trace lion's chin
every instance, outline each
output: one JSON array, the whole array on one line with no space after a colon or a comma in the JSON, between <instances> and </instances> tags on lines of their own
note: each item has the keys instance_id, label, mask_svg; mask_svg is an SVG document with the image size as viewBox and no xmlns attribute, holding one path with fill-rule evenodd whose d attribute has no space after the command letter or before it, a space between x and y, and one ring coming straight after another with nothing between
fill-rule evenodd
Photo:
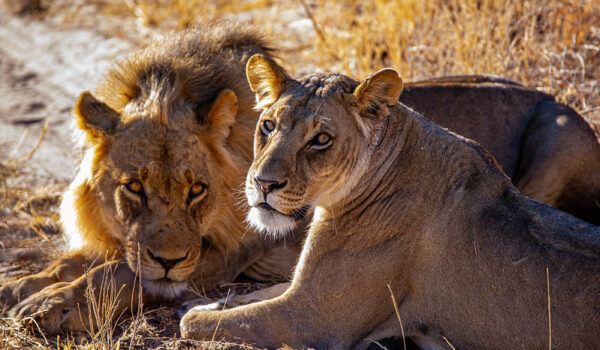
<instances>
[{"instance_id":1,"label":"lion's chin","mask_svg":"<svg viewBox=\"0 0 600 350\"><path fill-rule=\"evenodd\" d=\"M144 293L149 293L155 296L158 296L167 299L174 299L180 296L186 289L188 285L188 281L176 281L168 279L149 280L143 279L142 282Z\"/></svg>"},{"instance_id":2,"label":"lion's chin","mask_svg":"<svg viewBox=\"0 0 600 350\"><path fill-rule=\"evenodd\" d=\"M278 238L286 235L295 229L301 220L300 218L296 218L292 216L285 215L274 210L257 207L252 207L248 213L247 220L252 227L263 234Z\"/></svg>"}]
</instances>

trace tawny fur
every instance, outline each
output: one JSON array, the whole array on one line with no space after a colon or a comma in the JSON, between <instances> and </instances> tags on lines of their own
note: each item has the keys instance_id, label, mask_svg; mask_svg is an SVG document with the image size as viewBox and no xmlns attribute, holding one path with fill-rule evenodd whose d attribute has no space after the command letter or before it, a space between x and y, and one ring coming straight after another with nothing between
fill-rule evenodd
<instances>
[{"instance_id":1,"label":"tawny fur","mask_svg":"<svg viewBox=\"0 0 600 350\"><path fill-rule=\"evenodd\" d=\"M142 279L145 304L182 297L189 283L202 291L232 280L247 269L249 276L264 280L288 277L297 255L299 242L266 241L246 229L244 211L239 192L252 157L252 138L258 114L254 109L254 95L247 85L244 72L247 59L255 53L271 54L272 50L263 38L249 27L226 23L217 23L171 35L133 54L110 70L94 94L84 92L75 106L75 125L81 130L84 154L77 176L63 196L61 218L70 250L44 271L3 286L0 291L1 301L12 316L46 315L37 322L51 334L63 328L83 331L89 318L71 310L86 310L85 290L89 283L98 292L103 279L104 268L111 267L117 272L111 280L117 287L126 286L117 303L120 311L131 304L135 276ZM87 268L94 268L88 280L84 274ZM192 188L200 189L197 196L192 194ZM41 290L52 283L57 286Z\"/></svg>"},{"instance_id":2,"label":"tawny fur","mask_svg":"<svg viewBox=\"0 0 600 350\"><path fill-rule=\"evenodd\" d=\"M396 300L405 335L426 348L489 349L541 349L549 346L548 302L551 309L552 347L582 349L600 348L600 339L594 336L600 325L600 228L524 196L512 184L491 155L476 143L445 130L405 106L386 102L395 101L402 79L387 68L361 83L341 75L317 74L297 81L285 76L278 78L286 84L276 102L262 112L256 133L255 157L247 176L247 193L251 207L271 214L253 217L267 227L274 217L283 217L309 202L315 213L289 290L274 299L228 310L207 312L193 309L180 322L182 336L198 339L225 339L269 348L290 347L329 349L365 348L373 338L402 335L392 300ZM250 73L268 70L273 61L250 58L247 69ZM315 137L326 132L333 140L324 147L315 144ZM365 137L355 118L363 118L370 131ZM260 127L266 119L276 125L266 131ZM267 192L261 184L276 183Z\"/></svg>"}]
</instances>

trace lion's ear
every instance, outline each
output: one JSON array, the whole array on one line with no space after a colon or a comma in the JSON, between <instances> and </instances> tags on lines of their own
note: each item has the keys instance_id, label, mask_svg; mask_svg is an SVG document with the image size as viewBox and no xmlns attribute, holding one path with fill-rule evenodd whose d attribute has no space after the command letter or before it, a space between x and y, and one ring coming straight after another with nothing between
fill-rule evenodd
<instances>
[{"instance_id":1,"label":"lion's ear","mask_svg":"<svg viewBox=\"0 0 600 350\"><path fill-rule=\"evenodd\" d=\"M382 104L388 106L394 105L398 100L403 88L402 80L398 72L390 68L386 68L376 72L361 83L355 90L353 94L357 101L358 110L361 115L365 116L374 115Z\"/></svg>"},{"instance_id":2,"label":"lion's ear","mask_svg":"<svg viewBox=\"0 0 600 350\"><path fill-rule=\"evenodd\" d=\"M247 77L251 90L256 94L257 108L267 108L275 102L279 97L284 89L285 83L289 79L283 68L278 65L271 59L261 54L255 54L247 61L246 70Z\"/></svg>"},{"instance_id":3,"label":"lion's ear","mask_svg":"<svg viewBox=\"0 0 600 350\"><path fill-rule=\"evenodd\" d=\"M225 140L229 135L231 127L235 121L238 109L238 100L236 95L231 89L224 89L219 93L208 114L207 120L207 124L211 137L214 137L220 140Z\"/></svg>"},{"instance_id":4,"label":"lion's ear","mask_svg":"<svg viewBox=\"0 0 600 350\"><path fill-rule=\"evenodd\" d=\"M74 111L77 126L89 136L93 139L101 139L112 133L112 132L120 122L119 114L104 103L98 100L89 92L85 91L80 96L75 106Z\"/></svg>"}]
</instances>

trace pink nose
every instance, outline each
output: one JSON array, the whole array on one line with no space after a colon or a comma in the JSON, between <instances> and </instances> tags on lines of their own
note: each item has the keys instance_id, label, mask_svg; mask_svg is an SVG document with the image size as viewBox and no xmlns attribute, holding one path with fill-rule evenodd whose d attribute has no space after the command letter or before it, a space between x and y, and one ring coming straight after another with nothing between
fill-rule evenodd
<instances>
[{"instance_id":1,"label":"pink nose","mask_svg":"<svg viewBox=\"0 0 600 350\"><path fill-rule=\"evenodd\" d=\"M277 181L261 179L262 178L255 177L255 180L260 190L267 194L274 190L279 188L283 188L285 186L286 182L280 183Z\"/></svg>"}]
</instances>

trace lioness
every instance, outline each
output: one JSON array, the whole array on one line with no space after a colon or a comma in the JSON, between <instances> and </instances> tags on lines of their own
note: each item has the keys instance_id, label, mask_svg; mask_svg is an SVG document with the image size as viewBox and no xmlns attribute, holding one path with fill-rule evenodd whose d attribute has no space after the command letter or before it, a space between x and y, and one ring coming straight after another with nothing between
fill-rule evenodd
<instances>
[{"instance_id":1,"label":"lioness","mask_svg":"<svg viewBox=\"0 0 600 350\"><path fill-rule=\"evenodd\" d=\"M504 171L521 191L533 198L570 213L589 222L600 225L600 146L594 132L581 116L567 106L556 102L553 96L499 78L487 76L455 76L439 78L406 84L400 97L400 102L422 114L432 121L461 135L477 141L495 157Z\"/></svg>"},{"instance_id":2,"label":"lioness","mask_svg":"<svg viewBox=\"0 0 600 350\"><path fill-rule=\"evenodd\" d=\"M600 339L596 335L600 325L600 228L526 197L513 186L491 155L477 144L445 130L397 102L403 84L396 70L383 69L359 84L345 75L315 74L298 81L289 78L279 66L263 55L254 55L248 62L247 77L263 111L255 133L255 156L246 179L246 193L250 207L249 218L255 226L277 235L293 230L307 209L316 211L289 289L277 298L224 311L189 311L181 321L182 336L210 340L219 329L218 338L246 342L261 347L275 348L284 345L330 349L364 348L371 339L401 334L400 318L404 333L426 348L447 348L449 343L459 349L540 349L548 346L550 328L552 346L576 349L600 349ZM398 314L394 310L393 299L397 300Z\"/></svg>"},{"instance_id":3,"label":"lioness","mask_svg":"<svg viewBox=\"0 0 600 350\"><path fill-rule=\"evenodd\" d=\"M201 291L232 280L242 272L258 280L289 277L299 250L292 241L267 241L247 230L242 206L236 205L252 155L251 143L258 113L252 109L254 96L244 77L247 58L256 53L270 54L271 50L260 36L246 26L222 24L209 29L203 28L169 36L134 54L109 71L95 95L84 91L74 109L76 126L82 131L86 150L78 174L63 196L60 212L70 251L40 273L4 285L0 290L0 301L11 316L39 316L38 324L52 334L63 328L82 331L88 321L85 292L88 282L85 271L89 268L93 288L98 292L103 281L110 282L114 292L120 292L115 315L138 298L133 296L136 276L140 277L145 304L180 297L190 283ZM111 276L104 276L108 266Z\"/></svg>"}]
</instances>

